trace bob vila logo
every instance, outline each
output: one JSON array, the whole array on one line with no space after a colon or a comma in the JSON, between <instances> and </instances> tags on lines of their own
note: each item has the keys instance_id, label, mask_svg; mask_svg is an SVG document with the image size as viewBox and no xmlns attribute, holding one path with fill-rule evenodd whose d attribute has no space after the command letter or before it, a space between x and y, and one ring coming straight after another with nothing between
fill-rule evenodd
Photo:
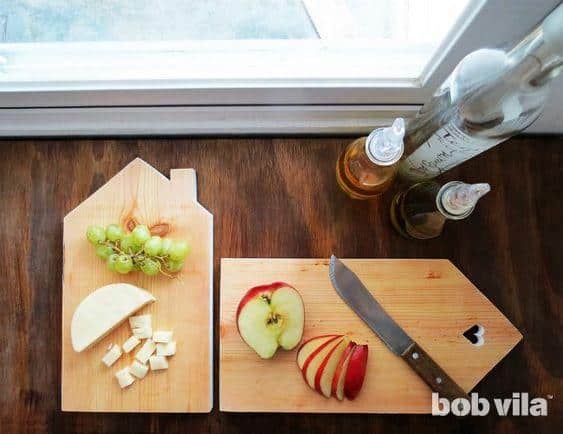
<instances>
[{"instance_id":1,"label":"bob vila logo","mask_svg":"<svg viewBox=\"0 0 563 434\"><path fill-rule=\"evenodd\" d=\"M439 393L432 393L432 415L437 416L445 416L451 413L456 416L485 416L494 408L499 416L548 416L548 403L547 399L538 397L530 399L528 393L524 393L514 392L511 398L494 398L492 407L489 400L484 397L479 397L478 393L470 393L470 399L464 398L456 398L451 401L443 397L439 397ZM547 397L551 399L552 395Z\"/></svg>"}]
</instances>

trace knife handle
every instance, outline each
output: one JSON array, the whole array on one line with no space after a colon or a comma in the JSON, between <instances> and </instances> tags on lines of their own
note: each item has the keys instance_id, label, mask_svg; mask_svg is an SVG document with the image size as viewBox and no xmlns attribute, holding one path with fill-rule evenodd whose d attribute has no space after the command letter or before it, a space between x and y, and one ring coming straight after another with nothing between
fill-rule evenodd
<instances>
[{"instance_id":1,"label":"knife handle","mask_svg":"<svg viewBox=\"0 0 563 434\"><path fill-rule=\"evenodd\" d=\"M430 387L434 392L438 392L441 397L445 397L451 400L461 397L467 398L466 392L453 380L446 373L415 341L401 356L411 367Z\"/></svg>"}]
</instances>

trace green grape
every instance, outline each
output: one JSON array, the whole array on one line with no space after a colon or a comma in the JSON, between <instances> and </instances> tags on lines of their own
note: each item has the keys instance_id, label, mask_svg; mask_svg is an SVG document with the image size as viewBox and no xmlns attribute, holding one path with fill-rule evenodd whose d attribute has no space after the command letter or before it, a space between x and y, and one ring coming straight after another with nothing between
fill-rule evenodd
<instances>
[{"instance_id":1,"label":"green grape","mask_svg":"<svg viewBox=\"0 0 563 434\"><path fill-rule=\"evenodd\" d=\"M144 250L147 255L152 256L157 256L161 253L163 241L162 240L159 236L152 236L149 240L145 242L144 246Z\"/></svg>"},{"instance_id":2,"label":"green grape","mask_svg":"<svg viewBox=\"0 0 563 434\"><path fill-rule=\"evenodd\" d=\"M171 273L175 273L181 270L184 264L184 261L182 261L168 260L165 264L165 269L166 271Z\"/></svg>"},{"instance_id":3,"label":"green grape","mask_svg":"<svg viewBox=\"0 0 563 434\"><path fill-rule=\"evenodd\" d=\"M140 267L142 272L147 275L149 276L153 276L159 273L160 269L159 263L155 260L150 258L146 258L142 263Z\"/></svg>"},{"instance_id":4,"label":"green grape","mask_svg":"<svg viewBox=\"0 0 563 434\"><path fill-rule=\"evenodd\" d=\"M116 271L116 270L115 266L119 257L119 255L114 253L115 254L112 254L108 257L107 262L108 269L109 269L112 271Z\"/></svg>"},{"instance_id":5,"label":"green grape","mask_svg":"<svg viewBox=\"0 0 563 434\"><path fill-rule=\"evenodd\" d=\"M95 245L96 245L100 244L104 242L106 238L105 236L105 232L104 228L98 225L93 225L88 227L86 232L86 236L89 242Z\"/></svg>"},{"instance_id":6,"label":"green grape","mask_svg":"<svg viewBox=\"0 0 563 434\"><path fill-rule=\"evenodd\" d=\"M175 241L172 245L169 250L169 255L172 260L177 261L181 261L187 256L191 249L189 244L185 241L181 240L179 241Z\"/></svg>"},{"instance_id":7,"label":"green grape","mask_svg":"<svg viewBox=\"0 0 563 434\"><path fill-rule=\"evenodd\" d=\"M114 252L114 250L109 246L103 245L99 245L96 249L96 255L105 260L109 258Z\"/></svg>"},{"instance_id":8,"label":"green grape","mask_svg":"<svg viewBox=\"0 0 563 434\"><path fill-rule=\"evenodd\" d=\"M139 244L135 242L132 235L130 234L126 234L120 242L120 247L124 252L133 254L138 252L143 248Z\"/></svg>"},{"instance_id":9,"label":"green grape","mask_svg":"<svg viewBox=\"0 0 563 434\"><path fill-rule=\"evenodd\" d=\"M125 235L124 231L123 231L122 227L116 224L109 224L105 230L105 234L108 240L112 241L116 241L122 239Z\"/></svg>"},{"instance_id":10,"label":"green grape","mask_svg":"<svg viewBox=\"0 0 563 434\"><path fill-rule=\"evenodd\" d=\"M163 238L162 241L161 252L160 252L162 256L167 256L169 253L169 251L173 243L173 240L169 238Z\"/></svg>"},{"instance_id":11,"label":"green grape","mask_svg":"<svg viewBox=\"0 0 563 434\"><path fill-rule=\"evenodd\" d=\"M122 274L126 274L130 272L133 268L133 262L131 256L126 254L121 254L117 259L116 263L115 264L115 270L120 273Z\"/></svg>"},{"instance_id":12,"label":"green grape","mask_svg":"<svg viewBox=\"0 0 563 434\"><path fill-rule=\"evenodd\" d=\"M135 243L140 245L142 246L145 242L149 240L151 236L150 232L147 226L143 225L137 225L133 230L131 234Z\"/></svg>"}]
</instances>

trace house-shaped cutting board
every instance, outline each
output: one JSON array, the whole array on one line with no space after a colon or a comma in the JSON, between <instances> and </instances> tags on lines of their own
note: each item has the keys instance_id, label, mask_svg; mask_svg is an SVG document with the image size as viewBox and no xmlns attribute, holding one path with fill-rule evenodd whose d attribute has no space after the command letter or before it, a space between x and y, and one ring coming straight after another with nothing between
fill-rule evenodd
<instances>
[{"instance_id":1,"label":"house-shaped cutting board","mask_svg":"<svg viewBox=\"0 0 563 434\"><path fill-rule=\"evenodd\" d=\"M328 259L225 259L221 262L220 317L220 410L236 412L400 413L431 413L431 390L402 359L393 354L354 312L340 298L331 285L328 274ZM448 260L432 259L343 259L399 325L432 356L435 361L466 391L470 391L522 338L521 334L495 306ZM305 313L304 339L326 334L348 334L355 342L369 344L369 356L364 386L355 401L327 399L306 386L296 363L296 351L279 350L271 360L262 360L242 340L237 331L236 310L241 298L250 287L283 280L298 289L304 301ZM463 334L476 325L483 327L482 345L474 345Z\"/></svg>"},{"instance_id":2,"label":"house-shaped cutting board","mask_svg":"<svg viewBox=\"0 0 563 434\"><path fill-rule=\"evenodd\" d=\"M61 400L62 411L139 412L210 412L212 407L212 296L213 216L197 202L195 170L191 169L172 169L169 179L140 159L135 159L64 218L64 244ZM80 353L73 351L70 338L70 326L73 313L82 299L99 287L116 282L132 283L151 292L158 300L139 312L152 314L153 329L173 330L178 352L169 361L169 370L149 372L146 377L121 391L113 374L131 363L136 349L129 354L124 354L110 369L100 362L110 343L122 344L131 334L127 321L92 347ZM149 277L137 272L121 275L108 270L104 261L97 257L93 248L84 237L88 225L118 223L130 227L133 222L149 226L152 232L160 235L189 241L193 247L178 278L172 279L162 275Z\"/></svg>"}]
</instances>

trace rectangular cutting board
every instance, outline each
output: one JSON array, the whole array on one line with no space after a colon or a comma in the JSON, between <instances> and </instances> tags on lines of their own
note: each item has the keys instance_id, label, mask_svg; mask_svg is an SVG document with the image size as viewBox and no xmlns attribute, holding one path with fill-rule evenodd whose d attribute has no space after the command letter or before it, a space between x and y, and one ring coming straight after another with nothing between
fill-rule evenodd
<instances>
[{"instance_id":1,"label":"rectangular cutting board","mask_svg":"<svg viewBox=\"0 0 563 434\"><path fill-rule=\"evenodd\" d=\"M62 342L61 403L63 411L136 412L210 412L212 407L212 298L213 216L196 201L196 178L194 169L172 169L169 179L139 158L132 162L65 217L63 241L64 246ZM124 354L110 369L101 363L101 359L110 343L122 344L131 334L127 321L92 347L80 353L73 351L70 338L70 325L74 311L82 299L99 287L116 282L131 283L151 292L158 300L138 312L152 314L153 329L172 329L178 347L177 354L170 358L168 371L150 372L125 390L120 389L114 376L115 372L129 365L138 347L129 354ZM109 271L85 237L86 228L92 224L129 223L133 221L150 226L151 231L168 237L189 240L192 250L178 279L170 279L164 276L148 277L139 272L122 275Z\"/></svg>"},{"instance_id":2,"label":"rectangular cutting board","mask_svg":"<svg viewBox=\"0 0 563 434\"><path fill-rule=\"evenodd\" d=\"M328 259L221 259L220 314L220 410L236 412L400 413L431 413L431 391L403 360L391 353L383 343L341 299L332 287L328 275ZM357 274L386 310L446 371L465 391L470 391L521 339L521 334L483 294L448 260L420 259L343 259L345 263ZM302 296L305 308L304 339L325 334L349 334L355 342L369 344L368 366L363 389L354 401L327 399L310 389L303 380L295 361L297 350L285 351L280 348L271 360L262 360L243 342L238 333L235 316L238 303L249 287L283 280L298 289ZM483 326L485 343L479 347L471 344L462 334L476 324Z\"/></svg>"}]
</instances>

